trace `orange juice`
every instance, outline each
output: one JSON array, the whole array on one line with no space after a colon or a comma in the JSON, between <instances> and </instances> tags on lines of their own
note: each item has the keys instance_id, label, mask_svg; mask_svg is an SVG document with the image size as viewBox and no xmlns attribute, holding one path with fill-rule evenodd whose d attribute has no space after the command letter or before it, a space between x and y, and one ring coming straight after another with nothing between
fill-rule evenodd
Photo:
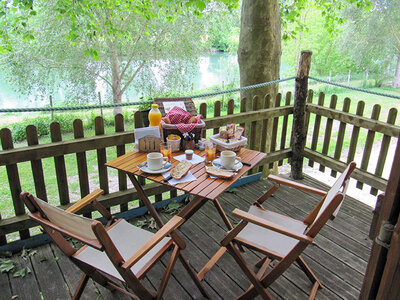
<instances>
[{"instance_id":1,"label":"orange juice","mask_svg":"<svg viewBox=\"0 0 400 300\"><path fill-rule=\"evenodd\" d=\"M152 104L152 108L150 111L148 116L149 120L149 126L160 126L161 119L162 117L161 113L158 108L158 105L156 104Z\"/></svg>"},{"instance_id":2,"label":"orange juice","mask_svg":"<svg viewBox=\"0 0 400 300\"><path fill-rule=\"evenodd\" d=\"M162 149L161 152L162 153L164 157L168 157L168 159L170 162L172 158L172 154L170 149Z\"/></svg>"},{"instance_id":3,"label":"orange juice","mask_svg":"<svg viewBox=\"0 0 400 300\"><path fill-rule=\"evenodd\" d=\"M171 161L172 157L172 152L171 145L163 142L160 145L160 151L163 155L163 157L168 157L168 161Z\"/></svg>"},{"instance_id":4,"label":"orange juice","mask_svg":"<svg viewBox=\"0 0 400 300\"><path fill-rule=\"evenodd\" d=\"M212 143L207 143L205 149L205 155L206 161L210 163L211 162L215 159L216 153L216 149Z\"/></svg>"}]
</instances>

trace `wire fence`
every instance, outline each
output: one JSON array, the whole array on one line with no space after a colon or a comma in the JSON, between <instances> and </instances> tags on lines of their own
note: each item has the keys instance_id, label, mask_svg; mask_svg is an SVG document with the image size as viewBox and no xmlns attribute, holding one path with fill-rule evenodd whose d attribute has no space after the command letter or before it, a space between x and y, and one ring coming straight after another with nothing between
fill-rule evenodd
<instances>
[{"instance_id":1,"label":"wire fence","mask_svg":"<svg viewBox=\"0 0 400 300\"><path fill-rule=\"evenodd\" d=\"M152 103L152 101L140 101L136 102L113 103L109 104L88 105L70 106L56 107L26 108L1 108L0 113L32 112L47 112L66 111L81 110L96 109L109 108L129 106L141 105L143 104ZM295 76L286 78L262 83L233 89L217 91L216 92L204 93L190 96L191 98L196 99L215 96L225 94L254 89L287 81L295 79ZM312 77L310 75L309 79L319 82L347 89L380 96L396 99L400 99L400 96L378 92L372 91L366 89L353 87L346 85Z\"/></svg>"}]
</instances>

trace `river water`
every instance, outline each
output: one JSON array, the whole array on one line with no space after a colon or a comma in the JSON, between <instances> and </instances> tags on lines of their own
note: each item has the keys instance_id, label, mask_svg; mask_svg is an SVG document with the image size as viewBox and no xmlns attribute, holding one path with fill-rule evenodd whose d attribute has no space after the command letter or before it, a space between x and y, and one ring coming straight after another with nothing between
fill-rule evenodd
<instances>
[{"instance_id":1,"label":"river water","mask_svg":"<svg viewBox=\"0 0 400 300\"><path fill-rule=\"evenodd\" d=\"M216 85L225 86L228 84L233 83L235 87L239 87L239 70L237 60L237 55L233 55L228 53L210 53L199 58L198 68L195 72L193 84L193 90L202 89ZM15 108L38 107L49 105L49 99L46 97L38 93L35 95L24 95L15 91L12 86L2 79L0 73L0 108ZM56 103L64 100L64 92L60 89L57 94L53 95L53 101ZM128 96L129 99L138 99L140 93L132 91ZM282 68L286 70L287 66L283 64ZM94 95L93 99L97 99L97 95Z\"/></svg>"}]
</instances>

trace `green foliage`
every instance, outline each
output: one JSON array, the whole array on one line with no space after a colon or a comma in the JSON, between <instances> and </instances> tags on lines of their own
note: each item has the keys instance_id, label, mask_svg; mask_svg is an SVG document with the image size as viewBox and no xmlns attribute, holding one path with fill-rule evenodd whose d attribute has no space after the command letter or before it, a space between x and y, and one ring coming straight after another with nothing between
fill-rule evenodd
<instances>
[{"instance_id":1,"label":"green foliage","mask_svg":"<svg viewBox=\"0 0 400 300\"><path fill-rule=\"evenodd\" d=\"M14 142L19 142L26 139L26 127L29 125L34 125L37 129L38 137L50 135L50 124L53 122L59 122L62 133L68 133L73 132L73 123L75 119L81 119L83 122L83 126L85 130L90 129L94 129L94 120L99 115L99 111L95 111L91 111L78 113L73 113L69 112L55 113L53 121L50 115L39 116L32 118L25 118L21 121L15 123L11 123L5 126L11 130ZM106 113L104 113L104 125L107 127L113 127L115 123L114 114L110 110ZM132 121L133 115L130 111L126 110L123 113L125 122L128 123Z\"/></svg>"},{"instance_id":2,"label":"green foliage","mask_svg":"<svg viewBox=\"0 0 400 300\"><path fill-rule=\"evenodd\" d=\"M362 10L361 9L369 10L372 8L370 0L314 0L310 1L304 0L291 1L285 0L280 0L280 4L282 24L283 33L281 38L285 41L295 37L300 33L306 31L308 27L307 23L302 19L304 11L313 10L317 10L320 14L324 21L324 28L330 35L337 36L340 32L339 25L344 23L346 19L340 14L340 11L349 6Z\"/></svg>"},{"instance_id":3,"label":"green foliage","mask_svg":"<svg viewBox=\"0 0 400 300\"><path fill-rule=\"evenodd\" d=\"M14 278L19 277L25 277L27 272L27 267L26 269L25 267L13 273L13 276ZM28 273L30 273L30 269L28 269Z\"/></svg>"},{"instance_id":4,"label":"green foliage","mask_svg":"<svg viewBox=\"0 0 400 300\"><path fill-rule=\"evenodd\" d=\"M345 15L350 21L343 27L343 35L339 41L342 46L341 51L343 55L351 58L355 63L359 70L367 70L374 75L376 82L376 86L381 86L384 80L390 78L394 72L392 71L395 67L397 56L400 52L400 32L398 29L400 26L400 0L376 1L373 4L374 9L367 11L360 10L353 8L346 9Z\"/></svg>"},{"instance_id":5,"label":"green foliage","mask_svg":"<svg viewBox=\"0 0 400 300\"><path fill-rule=\"evenodd\" d=\"M222 8L220 8L213 11L207 18L208 37L209 47L212 47L219 51L236 51L238 47L239 39L238 40L240 29L240 19L239 10L232 11L228 11Z\"/></svg>"},{"instance_id":6,"label":"green foliage","mask_svg":"<svg viewBox=\"0 0 400 300\"><path fill-rule=\"evenodd\" d=\"M238 7L239 0L191 0L183 2L176 0L137 1L127 0L94 0L72 1L40 0L35 2L35 13L30 15L24 23L32 33L25 41L11 28L0 22L1 29L8 30L7 41L13 47L3 53L2 73L23 94L34 94L39 91L44 95L54 94L61 87L67 92L66 97L69 101L84 102L90 99L100 81L107 86L107 92L112 95L114 102L120 102L123 95L133 87L147 96L173 86L179 90L188 88L195 59L198 54L203 49L203 37L192 32L203 34L205 26L200 17L206 16L213 8L215 3L222 3L232 10ZM7 10L4 5L0 11L7 14L7 19L16 18L19 12L27 12L22 6L14 11ZM164 63L167 57L170 63ZM162 74L162 80L156 76Z\"/></svg>"},{"instance_id":7,"label":"green foliage","mask_svg":"<svg viewBox=\"0 0 400 300\"><path fill-rule=\"evenodd\" d=\"M180 209L183 205L183 203L179 203L176 201L170 201L167 206L164 210L165 212L170 214L173 215L177 214L180 210Z\"/></svg>"},{"instance_id":8,"label":"green foliage","mask_svg":"<svg viewBox=\"0 0 400 300\"><path fill-rule=\"evenodd\" d=\"M16 35L22 40L27 41L34 39L33 31L27 26L29 19L36 16L37 12L33 8L33 0L15 0L11 1L3 0L0 3L0 53L6 53L13 50L13 44L9 38L11 32Z\"/></svg>"},{"instance_id":9,"label":"green foliage","mask_svg":"<svg viewBox=\"0 0 400 300\"><path fill-rule=\"evenodd\" d=\"M151 108L151 106L153 103L153 97L142 97L144 96L140 97L139 101L142 102L146 102L148 103L144 103L139 106L138 105L138 110L141 111L143 111Z\"/></svg>"},{"instance_id":10,"label":"green foliage","mask_svg":"<svg viewBox=\"0 0 400 300\"><path fill-rule=\"evenodd\" d=\"M294 38L286 41L283 44L283 54L286 63L294 67L297 63L301 50L306 49L313 51L312 60L312 64L311 73L315 72L319 75L328 75L331 71L333 76L340 73L347 73L349 69L356 70L353 61L343 56L340 50L339 41L335 38L335 34L328 31L324 24L325 20L316 9L310 9L302 15L302 22L306 25L306 29ZM295 70L291 67L290 74L293 74ZM298 25L292 24L289 28L294 28Z\"/></svg>"},{"instance_id":11,"label":"green foliage","mask_svg":"<svg viewBox=\"0 0 400 300\"><path fill-rule=\"evenodd\" d=\"M5 258L0 258L0 273L7 272L11 271L14 267L15 266L14 263L11 259Z\"/></svg>"}]
</instances>

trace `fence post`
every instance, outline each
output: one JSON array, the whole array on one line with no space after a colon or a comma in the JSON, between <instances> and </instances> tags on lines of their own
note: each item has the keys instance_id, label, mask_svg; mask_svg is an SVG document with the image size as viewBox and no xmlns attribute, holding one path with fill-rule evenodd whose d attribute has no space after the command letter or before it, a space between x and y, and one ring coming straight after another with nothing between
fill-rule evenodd
<instances>
[{"instance_id":1,"label":"fence post","mask_svg":"<svg viewBox=\"0 0 400 300\"><path fill-rule=\"evenodd\" d=\"M49 99L50 103L51 113L51 119L53 122L54 118L54 113L53 106L52 95L50 95Z\"/></svg>"},{"instance_id":2,"label":"fence post","mask_svg":"<svg viewBox=\"0 0 400 300\"><path fill-rule=\"evenodd\" d=\"M98 92L99 103L100 105L101 117L104 118L103 114L102 101L101 94L102 93Z\"/></svg>"},{"instance_id":3,"label":"fence post","mask_svg":"<svg viewBox=\"0 0 400 300\"><path fill-rule=\"evenodd\" d=\"M351 75L351 70L349 70L347 82L348 85L350 85Z\"/></svg>"},{"instance_id":4,"label":"fence post","mask_svg":"<svg viewBox=\"0 0 400 300\"><path fill-rule=\"evenodd\" d=\"M222 108L224 108L225 104L224 105L225 100L224 102L225 94L222 94ZM224 81L222 81L222 91L224 91L225 90Z\"/></svg>"},{"instance_id":5,"label":"fence post","mask_svg":"<svg viewBox=\"0 0 400 300\"><path fill-rule=\"evenodd\" d=\"M305 117L306 100L308 89L308 77L310 68L312 52L310 51L302 51L295 80L295 89L294 102L293 121L292 130L293 138L291 168L291 176L295 179L303 179L302 169L304 153L304 149L306 140Z\"/></svg>"}]
</instances>

